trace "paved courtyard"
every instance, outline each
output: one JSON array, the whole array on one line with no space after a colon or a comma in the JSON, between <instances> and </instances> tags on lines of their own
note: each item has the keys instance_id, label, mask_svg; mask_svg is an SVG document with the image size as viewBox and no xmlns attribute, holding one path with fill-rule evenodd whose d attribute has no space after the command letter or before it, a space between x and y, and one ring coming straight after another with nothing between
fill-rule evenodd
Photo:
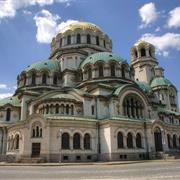
<instances>
[{"instance_id":1,"label":"paved courtyard","mask_svg":"<svg viewBox=\"0 0 180 180\"><path fill-rule=\"evenodd\" d=\"M73 180L80 179L108 179L113 180L111 179L130 180L154 180L154 179L158 180L162 179L163 180L180 180L180 161L173 161L169 162L163 161L152 162L147 162L127 164L105 165L100 164L92 165L76 165L70 166L72 165L64 166L0 166L0 179L3 180L13 179L18 180L31 180L33 179L44 180L73 179Z\"/></svg>"}]
</instances>

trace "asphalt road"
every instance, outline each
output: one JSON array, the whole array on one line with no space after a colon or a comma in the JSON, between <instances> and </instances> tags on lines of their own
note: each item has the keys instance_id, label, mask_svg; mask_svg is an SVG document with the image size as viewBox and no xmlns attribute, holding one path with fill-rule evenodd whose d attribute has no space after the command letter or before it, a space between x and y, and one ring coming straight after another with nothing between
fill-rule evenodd
<instances>
[{"instance_id":1,"label":"asphalt road","mask_svg":"<svg viewBox=\"0 0 180 180\"><path fill-rule=\"evenodd\" d=\"M86 165L64 166L0 166L0 180L8 180L12 179L19 180L30 180L34 179L41 180L48 180L71 179L75 180L84 179L88 180L91 179L99 179L106 180L106 179L113 180L113 179L128 180L180 180L180 161L175 161L173 162L154 162L136 163L132 164L110 165L104 165L100 164L94 165Z\"/></svg>"}]
</instances>

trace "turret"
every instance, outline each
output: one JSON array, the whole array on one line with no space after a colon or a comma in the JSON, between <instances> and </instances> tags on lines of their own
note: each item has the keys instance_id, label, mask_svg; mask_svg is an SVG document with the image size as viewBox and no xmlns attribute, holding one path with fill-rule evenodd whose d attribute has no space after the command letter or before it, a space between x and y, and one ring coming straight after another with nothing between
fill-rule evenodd
<instances>
[{"instance_id":1,"label":"turret","mask_svg":"<svg viewBox=\"0 0 180 180\"><path fill-rule=\"evenodd\" d=\"M151 44L147 42L140 40L138 42L134 44L134 45L131 49L131 65L134 70L135 74L135 80L144 81L142 82L150 83L151 79L153 78L155 74L154 73L154 67L159 64L158 63L155 57L155 47Z\"/></svg>"}]
</instances>

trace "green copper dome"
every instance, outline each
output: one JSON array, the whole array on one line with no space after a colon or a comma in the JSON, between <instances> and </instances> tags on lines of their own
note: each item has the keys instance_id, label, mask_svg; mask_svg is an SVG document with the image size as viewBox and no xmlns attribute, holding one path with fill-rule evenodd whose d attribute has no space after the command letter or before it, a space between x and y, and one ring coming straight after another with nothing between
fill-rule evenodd
<instances>
[{"instance_id":1,"label":"green copper dome","mask_svg":"<svg viewBox=\"0 0 180 180\"><path fill-rule=\"evenodd\" d=\"M139 81L135 81L135 82L138 86L138 87L144 91L144 92L149 93L151 91L151 87L149 86L150 85L144 82Z\"/></svg>"},{"instance_id":2,"label":"green copper dome","mask_svg":"<svg viewBox=\"0 0 180 180\"><path fill-rule=\"evenodd\" d=\"M167 79L163 77L157 77L153 79L151 83L151 88L153 88L161 86L172 86L173 84Z\"/></svg>"},{"instance_id":3,"label":"green copper dome","mask_svg":"<svg viewBox=\"0 0 180 180\"><path fill-rule=\"evenodd\" d=\"M7 105L11 105L17 107L21 107L21 105L20 101L17 96L12 96L14 97L3 98L5 99L0 100L0 107Z\"/></svg>"},{"instance_id":4,"label":"green copper dome","mask_svg":"<svg viewBox=\"0 0 180 180\"><path fill-rule=\"evenodd\" d=\"M28 66L24 71L27 72L34 70L37 71L47 70L48 71L53 71L55 72L60 70L59 63L58 61L54 60L45 60L43 61L39 61Z\"/></svg>"},{"instance_id":5,"label":"green copper dome","mask_svg":"<svg viewBox=\"0 0 180 180\"><path fill-rule=\"evenodd\" d=\"M81 67L82 69L85 65L90 64L94 64L98 61L102 61L107 62L112 60L113 61L121 62L126 61L117 55L113 53L107 52L98 52L100 53L96 53L89 56L81 63Z\"/></svg>"}]
</instances>

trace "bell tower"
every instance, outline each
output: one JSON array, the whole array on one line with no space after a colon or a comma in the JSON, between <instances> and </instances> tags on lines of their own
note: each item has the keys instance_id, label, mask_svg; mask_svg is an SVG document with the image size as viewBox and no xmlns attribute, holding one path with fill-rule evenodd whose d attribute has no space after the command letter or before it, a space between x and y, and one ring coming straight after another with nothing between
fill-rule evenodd
<instances>
[{"instance_id":1,"label":"bell tower","mask_svg":"<svg viewBox=\"0 0 180 180\"><path fill-rule=\"evenodd\" d=\"M154 67L158 65L158 63L155 57L155 47L151 44L145 41L141 40L139 40L139 41L135 43L133 47L131 49L131 66L134 70L135 74L134 79L140 81L147 82L145 83L150 83L151 79L155 76L154 69Z\"/></svg>"}]
</instances>

